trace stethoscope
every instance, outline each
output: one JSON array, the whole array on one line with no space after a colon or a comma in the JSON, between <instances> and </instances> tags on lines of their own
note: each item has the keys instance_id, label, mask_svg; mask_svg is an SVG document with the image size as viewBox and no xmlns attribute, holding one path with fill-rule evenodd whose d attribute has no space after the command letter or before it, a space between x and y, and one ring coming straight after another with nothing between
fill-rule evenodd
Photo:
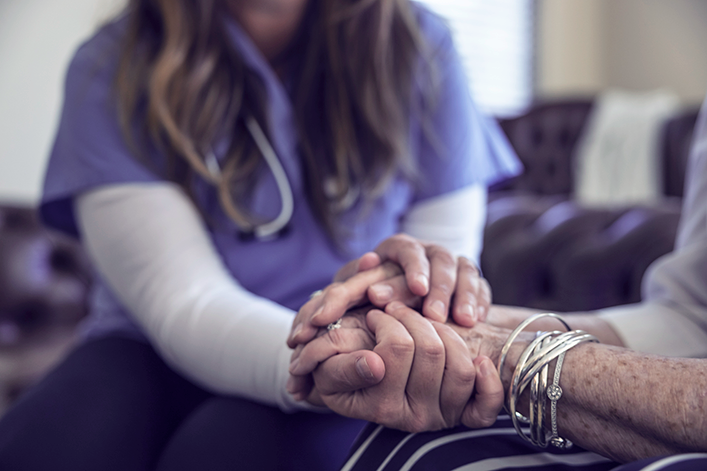
<instances>
[{"instance_id":1,"label":"stethoscope","mask_svg":"<svg viewBox=\"0 0 707 471\"><path fill-rule=\"evenodd\" d=\"M277 185L281 201L281 210L277 217L267 223L257 224L250 230L242 234L247 236L251 235L260 240L265 240L274 238L285 231L288 224L292 218L294 206L294 196L285 171L276 152L257 121L251 115L245 119L246 126L273 175ZM350 187L344 197L334 206L334 210L341 211L348 209L356 202L360 195L360 190L356 187ZM213 152L209 152L206 156L205 162L208 172L217 180L221 178L221 170L218 162ZM324 183L325 194L332 199L337 193L336 185L333 179L326 179Z\"/></svg>"},{"instance_id":2,"label":"stethoscope","mask_svg":"<svg viewBox=\"0 0 707 471\"><path fill-rule=\"evenodd\" d=\"M257 224L249 231L255 238L262 240L274 238L286 228L292 217L294 206L294 196L285 171L274 149L259 124L253 117L249 116L245 121L246 126L274 177L281 198L281 210L277 217L267 223ZM221 178L221 170L218 162L213 152L209 152L206 156L205 163L210 174L216 179Z\"/></svg>"}]
</instances>

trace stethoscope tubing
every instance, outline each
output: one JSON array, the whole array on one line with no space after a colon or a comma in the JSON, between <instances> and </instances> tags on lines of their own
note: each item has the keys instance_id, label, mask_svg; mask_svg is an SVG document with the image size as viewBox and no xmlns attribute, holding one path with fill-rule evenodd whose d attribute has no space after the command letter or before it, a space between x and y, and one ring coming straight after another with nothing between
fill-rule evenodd
<instances>
[{"instance_id":1,"label":"stethoscope tubing","mask_svg":"<svg viewBox=\"0 0 707 471\"><path fill-rule=\"evenodd\" d=\"M253 235L257 238L262 240L274 237L284 229L292 218L294 207L294 196L284 168L273 147L258 123L253 117L249 116L245 121L246 126L260 152L273 175L280 195L281 203L281 210L277 217L266 223L255 225L252 230ZM221 171L216 156L212 152L207 155L206 162L207 170L218 180L221 176Z\"/></svg>"}]
</instances>

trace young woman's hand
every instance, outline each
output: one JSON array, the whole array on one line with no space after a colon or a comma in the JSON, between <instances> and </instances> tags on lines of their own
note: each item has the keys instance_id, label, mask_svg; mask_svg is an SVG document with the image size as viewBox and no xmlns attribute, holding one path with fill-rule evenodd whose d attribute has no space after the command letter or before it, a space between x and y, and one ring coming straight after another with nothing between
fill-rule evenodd
<instances>
[{"instance_id":1,"label":"young woman's hand","mask_svg":"<svg viewBox=\"0 0 707 471\"><path fill-rule=\"evenodd\" d=\"M368 304L367 290L373 284L393 278L401 273L400 267L393 262L381 263L377 256L365 256L355 261L359 270L347 278L335 281L321 291L312 294L311 299L301 307L294 319L290 335L287 342L290 348L295 348L299 345L305 344L315 338L320 328L325 327L343 317L346 312L357 306ZM351 262L347 267L355 266ZM372 259L373 263L369 263Z\"/></svg>"},{"instance_id":2,"label":"young woman's hand","mask_svg":"<svg viewBox=\"0 0 707 471\"><path fill-rule=\"evenodd\" d=\"M473 263L463 257L455 258L450 252L438 245L425 244L405 234L398 234L387 239L378 246L375 252L370 252L344 266L335 276L334 283L303 306L294 320L288 344L292 349L314 338L318 329L338 320L351 307L367 302L381 308L394 301L399 301L422 312L425 317L445 323L449 313L457 324L468 327L485 320L491 300L491 290L486 280L482 278Z\"/></svg>"},{"instance_id":3,"label":"young woman's hand","mask_svg":"<svg viewBox=\"0 0 707 471\"><path fill-rule=\"evenodd\" d=\"M331 409L340 414L371 421L402 430L417 432L451 427L462 423L471 427L489 426L494 422L503 402L503 387L491 360L485 356L472 357L464 340L447 325L426 319L417 312L399 303L391 303L384 312L377 310L368 311L366 318L367 324L375 338L376 345L371 353L361 351L333 356L324 362L315 370L313 394ZM373 386L365 386L367 380L358 372L361 361L372 367L373 374L379 376L383 367L384 377Z\"/></svg>"}]
</instances>

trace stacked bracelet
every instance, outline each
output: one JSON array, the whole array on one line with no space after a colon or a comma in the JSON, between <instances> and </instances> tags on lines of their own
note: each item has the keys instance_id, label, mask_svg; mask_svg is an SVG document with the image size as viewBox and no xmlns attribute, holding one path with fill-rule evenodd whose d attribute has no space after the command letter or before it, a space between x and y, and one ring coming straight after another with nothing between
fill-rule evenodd
<instances>
[{"instance_id":1,"label":"stacked bracelet","mask_svg":"<svg viewBox=\"0 0 707 471\"><path fill-rule=\"evenodd\" d=\"M562 448L572 447L572 441L559 437L557 429L557 401L562 397L562 390L559 385L560 375L565 353L572 348L584 342L599 342L595 337L581 330L571 330L568 324L557 314L546 313L534 315L523 322L511 333L502 350L498 365L499 374L502 374L508 352L512 343L523 330L536 320L546 317L556 318L568 331L539 332L521 355L514 371L506 397L506 408L519 435L528 441L543 448L550 444ZM517 411L518 401L528 386L530 387L529 417L525 417ZM550 399L550 431L545 426L545 409L546 399ZM552 384L548 386L548 376L549 364L557 358ZM526 435L521 428L521 423L530 424L530 436Z\"/></svg>"}]
</instances>

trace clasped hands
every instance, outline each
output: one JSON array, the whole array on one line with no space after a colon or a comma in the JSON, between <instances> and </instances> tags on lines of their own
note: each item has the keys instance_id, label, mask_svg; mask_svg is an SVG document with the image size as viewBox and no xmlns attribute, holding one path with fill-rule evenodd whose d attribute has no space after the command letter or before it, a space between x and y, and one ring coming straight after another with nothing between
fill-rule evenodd
<instances>
[{"instance_id":1,"label":"clasped hands","mask_svg":"<svg viewBox=\"0 0 707 471\"><path fill-rule=\"evenodd\" d=\"M293 348L288 389L297 399L325 406L343 415L367 420L402 430L417 432L447 428L462 424L474 428L488 426L494 422L503 403L504 391L494 363L507 336L507 331L484 323L490 302L490 289L473 264L464 258L456 259L442 247L423 243L404 235L396 235L386 240L375 250L348 264L339 271L333 283L304 305L295 318L288 343ZM327 330L326 325L342 317L342 328Z\"/></svg>"}]
</instances>

